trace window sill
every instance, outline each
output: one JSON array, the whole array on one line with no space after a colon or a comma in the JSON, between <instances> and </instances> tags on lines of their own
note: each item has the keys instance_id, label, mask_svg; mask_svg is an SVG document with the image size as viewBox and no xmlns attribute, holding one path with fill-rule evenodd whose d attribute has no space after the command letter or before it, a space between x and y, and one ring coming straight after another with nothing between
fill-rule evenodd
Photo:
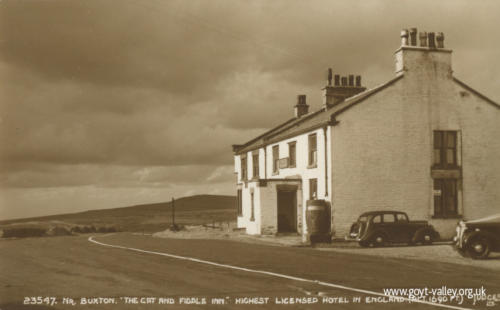
<instances>
[{"instance_id":1,"label":"window sill","mask_svg":"<svg viewBox=\"0 0 500 310\"><path fill-rule=\"evenodd\" d=\"M433 214L432 219L461 219L464 217L461 215L434 215Z\"/></svg>"},{"instance_id":2,"label":"window sill","mask_svg":"<svg viewBox=\"0 0 500 310\"><path fill-rule=\"evenodd\" d=\"M272 172L273 177L274 176L279 175L279 172Z\"/></svg>"},{"instance_id":3,"label":"window sill","mask_svg":"<svg viewBox=\"0 0 500 310\"><path fill-rule=\"evenodd\" d=\"M296 168L296 165L291 165L287 168Z\"/></svg>"},{"instance_id":4,"label":"window sill","mask_svg":"<svg viewBox=\"0 0 500 310\"><path fill-rule=\"evenodd\" d=\"M307 169L312 169L317 168L317 164L316 163L314 164L309 165L308 164Z\"/></svg>"},{"instance_id":5,"label":"window sill","mask_svg":"<svg viewBox=\"0 0 500 310\"><path fill-rule=\"evenodd\" d=\"M434 170L457 170L461 169L461 166L438 166L435 165L431 166L431 169Z\"/></svg>"},{"instance_id":6,"label":"window sill","mask_svg":"<svg viewBox=\"0 0 500 310\"><path fill-rule=\"evenodd\" d=\"M431 170L431 177L435 179L457 179L461 178L461 170L459 169L440 169L434 168L432 169Z\"/></svg>"}]
</instances>

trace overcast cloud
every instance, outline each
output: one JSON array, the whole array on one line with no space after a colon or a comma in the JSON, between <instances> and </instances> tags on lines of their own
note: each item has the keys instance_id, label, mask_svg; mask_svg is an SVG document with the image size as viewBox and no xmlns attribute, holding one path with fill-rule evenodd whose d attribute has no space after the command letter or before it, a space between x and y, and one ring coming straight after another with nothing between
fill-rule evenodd
<instances>
[{"instance_id":1,"label":"overcast cloud","mask_svg":"<svg viewBox=\"0 0 500 310\"><path fill-rule=\"evenodd\" d=\"M72 0L2 0L0 6L0 219L113 207L168 200L172 197L206 193L233 194L235 178L233 174L231 144L240 143L291 117L297 94L306 94L313 111L321 106L320 90L324 83L326 68L331 66L336 74L362 74L364 84L370 88L384 82L394 76L393 52L399 47L399 33L402 28L416 27L420 30L445 32L445 46L454 50L453 61L455 75L495 101L499 102L500 44L495 31L500 25L497 14L500 10L500 1L207 1Z\"/></svg>"}]
</instances>

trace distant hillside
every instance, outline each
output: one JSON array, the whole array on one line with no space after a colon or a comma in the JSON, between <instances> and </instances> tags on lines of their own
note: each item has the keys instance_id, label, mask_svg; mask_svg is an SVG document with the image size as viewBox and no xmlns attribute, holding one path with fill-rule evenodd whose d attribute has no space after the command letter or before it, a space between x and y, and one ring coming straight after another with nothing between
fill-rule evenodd
<instances>
[{"instance_id":1,"label":"distant hillside","mask_svg":"<svg viewBox=\"0 0 500 310\"><path fill-rule=\"evenodd\" d=\"M27 224L25 225L33 224L34 225L54 223L76 224L113 225L117 226L126 231L147 231L147 232L164 230L172 224L171 214L172 214L171 202L145 204L109 209L92 210L75 213L9 220L0 221L0 226ZM236 218L236 197L232 196L206 195L198 195L194 196L184 197L175 200L175 215L176 223L181 224L203 224L217 222L223 222L234 221Z\"/></svg>"}]
</instances>

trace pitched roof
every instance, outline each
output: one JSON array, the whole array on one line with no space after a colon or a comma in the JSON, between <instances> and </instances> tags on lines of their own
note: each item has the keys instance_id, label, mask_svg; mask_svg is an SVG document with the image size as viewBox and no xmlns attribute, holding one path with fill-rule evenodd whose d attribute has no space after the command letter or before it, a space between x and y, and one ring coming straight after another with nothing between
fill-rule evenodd
<instances>
[{"instance_id":1,"label":"pitched roof","mask_svg":"<svg viewBox=\"0 0 500 310\"><path fill-rule=\"evenodd\" d=\"M291 137L298 135L304 132L311 131L329 124L334 124L334 117L340 114L374 94L382 90L391 85L403 77L403 75L399 75L393 79L375 88L368 90L346 99L346 100L327 109L323 108L314 112L312 112L299 118L294 118L289 120L242 145L235 146L235 154L240 154L257 149L266 145Z\"/></svg>"},{"instance_id":2,"label":"pitched roof","mask_svg":"<svg viewBox=\"0 0 500 310\"><path fill-rule=\"evenodd\" d=\"M463 82L454 77L453 79L455 82L463 87L476 95L487 102L498 108L500 108L500 105L494 101L477 91Z\"/></svg>"},{"instance_id":3,"label":"pitched roof","mask_svg":"<svg viewBox=\"0 0 500 310\"><path fill-rule=\"evenodd\" d=\"M404 75L402 74L377 87L365 91L347 99L346 100L327 109L323 108L314 112L312 112L299 118L292 118L242 145L235 145L234 150L236 154L240 154L257 149L264 146L310 131L320 128L327 125L334 125L336 116L340 114L373 95L377 93L401 79ZM500 105L453 76L453 81L460 85L469 91L493 106L500 108Z\"/></svg>"}]
</instances>

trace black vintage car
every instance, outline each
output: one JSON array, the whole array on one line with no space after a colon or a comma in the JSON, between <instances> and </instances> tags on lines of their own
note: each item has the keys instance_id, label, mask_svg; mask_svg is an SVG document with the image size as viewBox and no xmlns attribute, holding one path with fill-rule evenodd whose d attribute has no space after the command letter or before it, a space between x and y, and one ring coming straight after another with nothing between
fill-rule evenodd
<instances>
[{"instance_id":1,"label":"black vintage car","mask_svg":"<svg viewBox=\"0 0 500 310\"><path fill-rule=\"evenodd\" d=\"M454 237L455 247L459 252L461 254L465 256L469 256L474 259L482 259L487 258L490 252L500 252L500 214L477 220L465 221L460 221L457 226L456 231L456 236Z\"/></svg>"},{"instance_id":2,"label":"black vintage car","mask_svg":"<svg viewBox=\"0 0 500 310\"><path fill-rule=\"evenodd\" d=\"M395 211L372 211L363 213L351 227L349 235L345 239L358 241L360 245L364 247L373 246L383 246L389 243L426 244L430 244L435 240L439 238L439 233L430 225L425 221L410 221L406 213Z\"/></svg>"}]
</instances>

